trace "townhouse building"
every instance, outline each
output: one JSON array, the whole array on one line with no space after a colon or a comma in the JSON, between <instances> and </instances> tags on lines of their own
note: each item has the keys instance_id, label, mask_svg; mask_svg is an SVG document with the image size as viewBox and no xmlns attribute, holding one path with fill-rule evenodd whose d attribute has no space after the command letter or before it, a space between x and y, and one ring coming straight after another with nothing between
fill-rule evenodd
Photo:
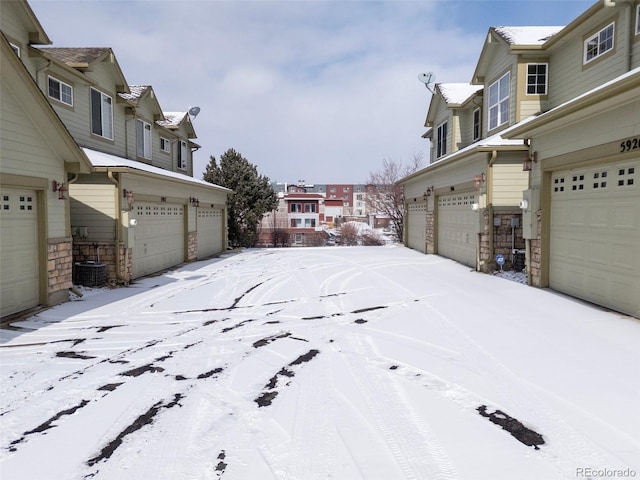
<instances>
[{"instance_id":1,"label":"townhouse building","mask_svg":"<svg viewBox=\"0 0 640 480\"><path fill-rule=\"evenodd\" d=\"M482 271L493 270L498 252L510 261L523 251L529 285L549 288L632 315L640 316L640 277L637 273L640 266L640 189L637 175L640 159L640 1L624 2L598 2L565 27L494 27L489 30L471 81L466 84L436 84L425 122L425 137L431 140L431 164L402 180L406 215L405 242L410 247L426 253L438 253Z\"/></svg>"},{"instance_id":2,"label":"townhouse building","mask_svg":"<svg viewBox=\"0 0 640 480\"><path fill-rule=\"evenodd\" d=\"M111 48L55 48L26 1L1 2L2 58L2 141L0 168L3 206L0 210L3 236L0 245L3 265L1 283L3 316L41 304L51 304L64 301L72 284L72 269L90 264L104 267L105 281L123 283L189 261L214 255L226 249L226 204L228 189L193 178L193 152L199 147L189 112L164 112L151 85L129 85ZM29 298L13 302L17 290L31 292ZM11 262L12 258L32 259Z\"/></svg>"}]
</instances>

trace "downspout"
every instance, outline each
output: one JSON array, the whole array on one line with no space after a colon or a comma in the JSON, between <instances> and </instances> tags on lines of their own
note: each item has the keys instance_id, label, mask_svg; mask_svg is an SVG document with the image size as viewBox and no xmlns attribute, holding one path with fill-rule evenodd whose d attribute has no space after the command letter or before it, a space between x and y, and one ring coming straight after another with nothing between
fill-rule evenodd
<instances>
[{"instance_id":1,"label":"downspout","mask_svg":"<svg viewBox=\"0 0 640 480\"><path fill-rule=\"evenodd\" d=\"M116 186L115 199L115 207L116 217L115 221L116 225L115 236L115 250L114 255L115 259L116 275L117 280L123 281L121 274L121 269L120 248L122 224L121 207L121 203L120 186L118 180L114 176L112 170L107 170L107 174L110 181ZM125 249L125 262L127 259L129 250Z\"/></svg>"},{"instance_id":2,"label":"downspout","mask_svg":"<svg viewBox=\"0 0 640 480\"><path fill-rule=\"evenodd\" d=\"M497 150L492 150L491 155L489 159L487 171L487 180L485 185L487 198L486 202L487 204L488 217L489 245L489 258L493 257L494 247L494 238L492 194L493 188L493 172L492 168L498 157L498 153Z\"/></svg>"},{"instance_id":3,"label":"downspout","mask_svg":"<svg viewBox=\"0 0 640 480\"><path fill-rule=\"evenodd\" d=\"M633 46L635 38L634 19L634 5L632 1L627 4L628 16L628 42L627 47L628 51L627 60L627 73L632 69L632 62Z\"/></svg>"}]
</instances>

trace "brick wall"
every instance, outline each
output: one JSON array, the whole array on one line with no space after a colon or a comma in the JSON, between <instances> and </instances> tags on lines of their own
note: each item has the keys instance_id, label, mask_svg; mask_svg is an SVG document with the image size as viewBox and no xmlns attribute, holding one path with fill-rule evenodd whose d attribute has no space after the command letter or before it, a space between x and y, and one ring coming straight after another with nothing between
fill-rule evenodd
<instances>
[{"instance_id":1,"label":"brick wall","mask_svg":"<svg viewBox=\"0 0 640 480\"><path fill-rule=\"evenodd\" d=\"M47 276L48 280L47 293L47 305L54 305L68 300L68 289L72 287L72 238L67 237L47 240Z\"/></svg>"},{"instance_id":2,"label":"brick wall","mask_svg":"<svg viewBox=\"0 0 640 480\"><path fill-rule=\"evenodd\" d=\"M536 287L541 287L541 281L540 271L541 263L541 243L542 219L541 210L536 213L537 217L537 229L538 233L537 238L530 241L530 257L529 261L531 284Z\"/></svg>"},{"instance_id":3,"label":"brick wall","mask_svg":"<svg viewBox=\"0 0 640 480\"><path fill-rule=\"evenodd\" d=\"M117 253L120 257L120 271L118 276L116 273L116 250L114 242L102 242L80 241L77 240L73 242L73 263L90 261L102 263L106 265L106 276L108 285L115 285L119 283L127 283L130 281L132 272L132 248L125 248L123 241L121 242Z\"/></svg>"},{"instance_id":4,"label":"brick wall","mask_svg":"<svg viewBox=\"0 0 640 480\"><path fill-rule=\"evenodd\" d=\"M193 261L197 259L197 232L188 232L188 244L187 261Z\"/></svg>"},{"instance_id":5,"label":"brick wall","mask_svg":"<svg viewBox=\"0 0 640 480\"><path fill-rule=\"evenodd\" d=\"M434 234L435 236L434 219L434 211L426 211L426 230L425 234L426 244L426 253L431 254L435 252L435 241Z\"/></svg>"},{"instance_id":6,"label":"brick wall","mask_svg":"<svg viewBox=\"0 0 640 480\"><path fill-rule=\"evenodd\" d=\"M512 269L512 249L525 250L525 240L523 239L522 214L520 210L516 210L506 212L502 211L494 214L494 218L500 218L500 226L494 226L493 219L490 219L494 237L493 252L492 259L495 263L495 255L502 254L506 261L503 269ZM519 221L519 225L513 229L513 238L514 242L512 244L512 234L511 219L516 217Z\"/></svg>"}]
</instances>

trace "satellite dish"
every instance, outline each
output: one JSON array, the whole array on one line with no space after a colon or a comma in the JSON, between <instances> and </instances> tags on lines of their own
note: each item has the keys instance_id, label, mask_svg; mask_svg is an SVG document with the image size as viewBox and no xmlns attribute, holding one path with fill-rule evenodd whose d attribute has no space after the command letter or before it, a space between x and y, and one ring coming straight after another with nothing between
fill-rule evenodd
<instances>
[{"instance_id":1,"label":"satellite dish","mask_svg":"<svg viewBox=\"0 0 640 480\"><path fill-rule=\"evenodd\" d=\"M188 112L191 117L195 119L196 117L199 113L201 109L200 108L200 107L195 106L193 107L189 107Z\"/></svg>"},{"instance_id":2,"label":"satellite dish","mask_svg":"<svg viewBox=\"0 0 640 480\"><path fill-rule=\"evenodd\" d=\"M432 93L433 93L432 89L430 88L430 84L435 81L435 76L433 73L429 72L427 73L420 73L418 76L418 80L423 83L424 83L427 89Z\"/></svg>"}]
</instances>

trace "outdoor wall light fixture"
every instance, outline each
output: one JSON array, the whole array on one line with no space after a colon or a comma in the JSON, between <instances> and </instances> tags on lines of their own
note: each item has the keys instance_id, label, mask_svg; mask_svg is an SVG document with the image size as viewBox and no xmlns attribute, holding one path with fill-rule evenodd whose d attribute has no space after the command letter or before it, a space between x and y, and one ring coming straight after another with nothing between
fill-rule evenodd
<instances>
[{"instance_id":1,"label":"outdoor wall light fixture","mask_svg":"<svg viewBox=\"0 0 640 480\"><path fill-rule=\"evenodd\" d=\"M67 198L65 194L68 190L64 183L60 183L54 180L52 182L52 188L53 192L57 192L58 194L58 199L63 200Z\"/></svg>"},{"instance_id":2,"label":"outdoor wall light fixture","mask_svg":"<svg viewBox=\"0 0 640 480\"><path fill-rule=\"evenodd\" d=\"M476 175L475 174L474 180L474 184L476 189L479 189L482 183L484 183L486 179L486 176L484 172L480 173L482 174Z\"/></svg>"},{"instance_id":3,"label":"outdoor wall light fixture","mask_svg":"<svg viewBox=\"0 0 640 480\"><path fill-rule=\"evenodd\" d=\"M532 169L532 165L533 163L537 163L537 151L532 152L534 153L528 155L524 158L523 165L523 171L531 171Z\"/></svg>"},{"instance_id":4,"label":"outdoor wall light fixture","mask_svg":"<svg viewBox=\"0 0 640 480\"><path fill-rule=\"evenodd\" d=\"M195 207L199 207L199 199L195 197L190 197L189 200L190 205Z\"/></svg>"},{"instance_id":5,"label":"outdoor wall light fixture","mask_svg":"<svg viewBox=\"0 0 640 480\"><path fill-rule=\"evenodd\" d=\"M124 199L125 197L130 208L134 202L134 194L132 191L125 189L123 189L123 197Z\"/></svg>"},{"instance_id":6,"label":"outdoor wall light fixture","mask_svg":"<svg viewBox=\"0 0 640 480\"><path fill-rule=\"evenodd\" d=\"M426 189L426 190L423 197L424 197L425 201L427 198L432 196L434 187L432 186L431 186Z\"/></svg>"}]
</instances>

